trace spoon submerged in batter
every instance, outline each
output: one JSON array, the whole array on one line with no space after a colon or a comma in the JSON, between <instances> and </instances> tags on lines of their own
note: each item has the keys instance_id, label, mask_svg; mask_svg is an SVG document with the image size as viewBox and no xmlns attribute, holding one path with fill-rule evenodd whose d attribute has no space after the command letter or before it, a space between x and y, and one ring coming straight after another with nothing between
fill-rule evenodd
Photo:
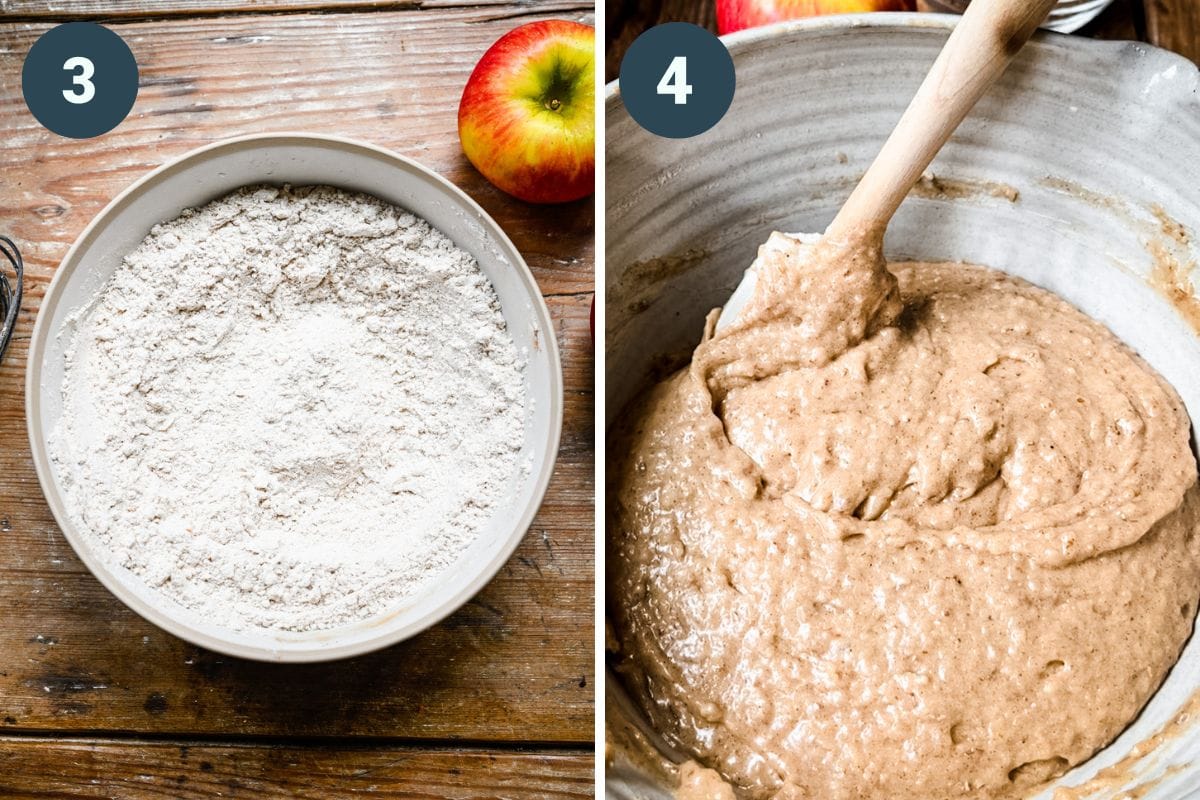
<instances>
[{"instance_id":1,"label":"spoon submerged in batter","mask_svg":"<svg viewBox=\"0 0 1200 800\"><path fill-rule=\"evenodd\" d=\"M882 149L824 234L772 234L721 312L715 329L720 332L747 316L761 318L773 314L766 306L773 302L772 295L786 294L803 279L795 273L834 264L883 273L887 270L882 257L882 239L885 228L902 201L976 102L1001 74L1049 12L1056 0L974 0L958 23L921 86ZM770 272L771 290L755 294L760 275Z\"/></svg>"}]
</instances>

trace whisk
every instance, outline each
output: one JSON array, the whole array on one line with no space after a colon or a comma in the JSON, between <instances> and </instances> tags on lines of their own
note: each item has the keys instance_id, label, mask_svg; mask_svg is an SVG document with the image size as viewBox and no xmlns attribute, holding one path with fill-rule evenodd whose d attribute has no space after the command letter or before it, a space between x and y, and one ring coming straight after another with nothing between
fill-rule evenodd
<instances>
[{"instance_id":1,"label":"whisk","mask_svg":"<svg viewBox=\"0 0 1200 800\"><path fill-rule=\"evenodd\" d=\"M2 323L0 330L0 358L2 358L12 337L20 307L23 288L23 261L19 250L14 242L6 236L0 235L0 251L10 264L16 278L10 278L9 272L0 265L0 319Z\"/></svg>"}]
</instances>

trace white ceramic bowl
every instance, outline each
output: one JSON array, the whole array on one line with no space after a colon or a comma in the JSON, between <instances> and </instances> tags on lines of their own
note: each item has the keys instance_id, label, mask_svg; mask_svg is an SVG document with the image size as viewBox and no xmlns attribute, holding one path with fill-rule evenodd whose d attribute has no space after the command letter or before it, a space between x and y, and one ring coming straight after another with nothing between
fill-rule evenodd
<instances>
[{"instance_id":1,"label":"white ceramic bowl","mask_svg":"<svg viewBox=\"0 0 1200 800\"><path fill-rule=\"evenodd\" d=\"M410 637L452 613L489 581L517 547L541 503L554 466L562 424L562 371L550 316L527 265L498 225L468 196L440 176L410 160L380 148L340 138L302 134L268 134L231 139L195 150L148 174L113 200L88 226L65 256L46 294L34 329L26 379L26 408L31 449L40 484L58 524L83 562L110 591L147 620L190 642L226 654L259 660L293 662L328 660L364 653ZM521 458L529 457L533 465L526 478L513 487L511 504L497 514L476 542L449 568L422 591L376 618L311 633L240 632L220 627L147 587L139 578L95 551L93 538L82 536L76 522L66 512L58 477L47 456L46 439L61 412L65 346L64 323L71 312L89 301L154 224L175 218L184 208L199 206L246 184L325 184L373 195L420 215L475 257L497 292L506 322L517 346L530 353L525 375L533 412L529 415Z\"/></svg>"},{"instance_id":2,"label":"white ceramic bowl","mask_svg":"<svg viewBox=\"0 0 1200 800\"><path fill-rule=\"evenodd\" d=\"M1197 68L1183 58L1146 45L1040 34L963 124L931 168L942 188L927 185L903 204L887 235L888 256L978 262L1008 271L1056 292L1106 325L1143 355L1179 391L1194 421L1200 419L1200 338L1177 308L1150 284L1156 263L1175 261L1200 285L1195 265L1200 255L1200 108ZM607 99L606 410L609 423L644 383L659 355L689 351L699 339L705 313L725 301L770 230L823 231L897 120L948 35L953 17L883 14L808 20L734 34L726 39L737 69L737 92L727 116L713 130L692 139L670 140L651 136L629 119L614 86ZM1138 797L1174 800L1200 790L1200 719L1195 719L1112 785L1083 797L1114 798L1181 765ZM1110 746L1058 783L1076 786L1124 756L1173 717L1200 684L1200 641L1194 637L1167 681L1135 723ZM660 796L651 789L609 780L613 796ZM1183 223L1188 234L1174 237L1170 219Z\"/></svg>"}]
</instances>

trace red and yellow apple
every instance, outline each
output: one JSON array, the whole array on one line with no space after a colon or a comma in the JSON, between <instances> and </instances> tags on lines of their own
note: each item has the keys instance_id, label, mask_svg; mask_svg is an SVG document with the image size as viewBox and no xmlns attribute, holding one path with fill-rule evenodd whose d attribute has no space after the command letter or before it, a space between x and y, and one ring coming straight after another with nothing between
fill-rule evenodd
<instances>
[{"instance_id":1,"label":"red and yellow apple","mask_svg":"<svg viewBox=\"0 0 1200 800\"><path fill-rule=\"evenodd\" d=\"M459 135L465 155L492 184L517 198L534 203L557 203L580 199L594 193L595 159L594 27L558 19L525 24L504 35L488 49L474 69L463 92L458 115Z\"/></svg>"},{"instance_id":2,"label":"red and yellow apple","mask_svg":"<svg viewBox=\"0 0 1200 800\"><path fill-rule=\"evenodd\" d=\"M913 0L716 0L718 30L721 35L744 29L786 20L819 15L885 11L913 10Z\"/></svg>"}]
</instances>

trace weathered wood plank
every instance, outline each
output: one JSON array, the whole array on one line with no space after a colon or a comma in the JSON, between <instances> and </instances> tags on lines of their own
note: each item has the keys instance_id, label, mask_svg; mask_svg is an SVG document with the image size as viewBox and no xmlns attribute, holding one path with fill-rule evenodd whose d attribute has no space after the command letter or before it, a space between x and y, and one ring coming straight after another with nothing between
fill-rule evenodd
<instances>
[{"instance_id":1,"label":"weathered wood plank","mask_svg":"<svg viewBox=\"0 0 1200 800\"><path fill-rule=\"evenodd\" d=\"M560 799L593 797L593 757L587 753L557 752L484 752L476 750L435 750L389 747L347 749L264 745L216 745L207 743L92 740L46 740L0 737L0 795L9 800L44 800L48 798L120 798L124 800L207 800L214 797L257 799L286 797L295 800L348 800L352 798L471 798L488 797Z\"/></svg>"},{"instance_id":2,"label":"weathered wood plank","mask_svg":"<svg viewBox=\"0 0 1200 800\"><path fill-rule=\"evenodd\" d=\"M90 141L68 141L41 129L24 108L19 89L20 61L47 24L0 25L0 115L7 137L0 151L0 231L16 238L27 256L27 292L17 336L0 366L0 656L0 730L87 732L134 730L163 735L304 735L588 743L593 734L593 375L587 318L593 283L593 201L548 208L520 204L490 187L461 156L456 133L456 106L462 86L478 55L518 21L499 19L495 7L437 12L222 17L118 24L141 64L144 85L131 117L112 133ZM301 129L362 138L415 157L464 188L498 220L527 258L551 307L566 369L566 421L559 465L545 504L516 556L473 602L430 632L380 653L337 664L279 667L229 659L193 648L143 622L108 594L78 563L49 514L34 475L23 428L23 373L32 321L56 264L88 221L124 186L165 160L200 144L245 132Z\"/></svg>"},{"instance_id":3,"label":"weathered wood plank","mask_svg":"<svg viewBox=\"0 0 1200 800\"><path fill-rule=\"evenodd\" d=\"M0 218L25 251L31 280L46 277L80 229L124 186L169 158L205 143L243 133L296 130L346 135L388 146L437 170L474 196L497 219L528 259L546 293L591 292L592 200L555 207L535 207L512 200L489 185L462 156L456 133L457 102L470 71L483 51L516 23L490 18L487 8L430 15L407 13L234 17L118 25L139 61L143 86L130 117L111 133L82 143L59 137L40 127L25 108L20 91L20 65L30 45L49 25L0 25L0 114L5 115L5 146L0 155Z\"/></svg>"},{"instance_id":4,"label":"weathered wood plank","mask_svg":"<svg viewBox=\"0 0 1200 800\"><path fill-rule=\"evenodd\" d=\"M77 19L124 19L222 15L245 13L255 14L291 12L352 12L390 10L426 10L486 6L494 6L503 14L510 17L531 13L543 13L547 10L545 0L432 0L0 0L0 18L40 18L59 22Z\"/></svg>"},{"instance_id":5,"label":"weathered wood plank","mask_svg":"<svg viewBox=\"0 0 1200 800\"><path fill-rule=\"evenodd\" d=\"M1144 0L1147 36L1152 43L1179 53L1200 64L1200 5L1194 0Z\"/></svg>"}]
</instances>

